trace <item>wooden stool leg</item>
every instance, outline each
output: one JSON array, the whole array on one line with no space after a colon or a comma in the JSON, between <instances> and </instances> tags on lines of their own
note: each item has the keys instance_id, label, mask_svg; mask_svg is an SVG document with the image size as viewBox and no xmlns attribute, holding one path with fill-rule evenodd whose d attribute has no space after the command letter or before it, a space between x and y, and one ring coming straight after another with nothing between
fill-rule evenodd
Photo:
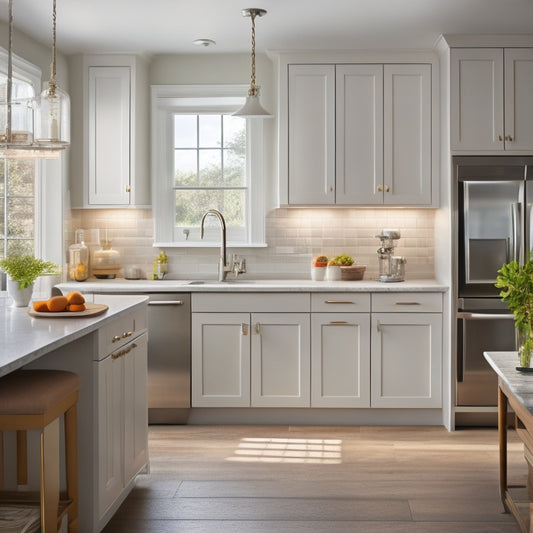
<instances>
[{"instance_id":1,"label":"wooden stool leg","mask_svg":"<svg viewBox=\"0 0 533 533\"><path fill-rule=\"evenodd\" d=\"M27 451L27 432L24 430L16 430L17 462L17 485L27 485L28 481Z\"/></svg>"},{"instance_id":2,"label":"wooden stool leg","mask_svg":"<svg viewBox=\"0 0 533 533\"><path fill-rule=\"evenodd\" d=\"M59 434L60 424L58 418L53 421L44 428L41 433L41 492L40 496L41 510L41 529L42 533L57 533L58 509L59 501L60 479L59 450Z\"/></svg>"},{"instance_id":3,"label":"wooden stool leg","mask_svg":"<svg viewBox=\"0 0 533 533\"><path fill-rule=\"evenodd\" d=\"M67 494L69 499L73 501L68 514L68 529L69 533L78 533L78 467L77 444L77 408L76 404L65 413L64 422L65 420L65 444L66 462L67 484Z\"/></svg>"}]
</instances>

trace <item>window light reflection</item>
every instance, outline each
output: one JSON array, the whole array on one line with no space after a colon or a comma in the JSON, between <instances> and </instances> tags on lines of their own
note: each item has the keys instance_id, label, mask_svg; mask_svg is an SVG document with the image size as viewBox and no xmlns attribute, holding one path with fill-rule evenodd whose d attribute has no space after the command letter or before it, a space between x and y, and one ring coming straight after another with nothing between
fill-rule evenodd
<instances>
[{"instance_id":1,"label":"window light reflection","mask_svg":"<svg viewBox=\"0 0 533 533\"><path fill-rule=\"evenodd\" d=\"M288 463L301 464L342 464L342 440L330 439L253 438L242 438L232 457L229 457L225 460L236 462Z\"/></svg>"}]
</instances>

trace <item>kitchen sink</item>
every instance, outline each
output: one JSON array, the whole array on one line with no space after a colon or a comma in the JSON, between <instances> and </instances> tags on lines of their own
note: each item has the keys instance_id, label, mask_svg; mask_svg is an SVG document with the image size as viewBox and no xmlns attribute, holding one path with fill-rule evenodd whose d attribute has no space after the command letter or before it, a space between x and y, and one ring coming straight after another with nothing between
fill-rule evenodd
<instances>
[{"instance_id":1,"label":"kitchen sink","mask_svg":"<svg viewBox=\"0 0 533 533\"><path fill-rule=\"evenodd\" d=\"M232 279L230 280L221 281L215 280L195 280L188 282L188 285L205 285L222 284L220 285L229 284L252 284L265 283L261 280L246 280Z\"/></svg>"}]
</instances>

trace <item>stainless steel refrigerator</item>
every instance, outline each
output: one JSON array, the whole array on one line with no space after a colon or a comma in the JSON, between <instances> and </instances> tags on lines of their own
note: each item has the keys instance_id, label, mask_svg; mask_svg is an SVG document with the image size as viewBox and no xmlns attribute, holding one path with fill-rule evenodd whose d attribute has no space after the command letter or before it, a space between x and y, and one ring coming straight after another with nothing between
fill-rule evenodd
<instances>
[{"instance_id":1,"label":"stainless steel refrigerator","mask_svg":"<svg viewBox=\"0 0 533 533\"><path fill-rule=\"evenodd\" d=\"M494 285L498 270L503 264L515 259L522 263L533 246L531 226L533 191L533 157L509 156L459 156L453 158L454 175L455 259L455 275L457 335L456 342L456 406L461 407L495 407L497 403L497 378L483 357L483 351L511 351L516 349L516 339L513 316L499 297L499 290Z\"/></svg>"}]
</instances>

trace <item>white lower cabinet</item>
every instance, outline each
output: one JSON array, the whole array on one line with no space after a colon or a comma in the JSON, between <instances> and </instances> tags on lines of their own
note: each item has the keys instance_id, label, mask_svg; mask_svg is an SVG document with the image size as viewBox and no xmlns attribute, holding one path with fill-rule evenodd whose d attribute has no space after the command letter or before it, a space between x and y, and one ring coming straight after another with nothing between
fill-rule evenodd
<instances>
[{"instance_id":1,"label":"white lower cabinet","mask_svg":"<svg viewBox=\"0 0 533 533\"><path fill-rule=\"evenodd\" d=\"M311 388L311 407L370 407L370 316L366 313L312 313Z\"/></svg>"},{"instance_id":2,"label":"white lower cabinet","mask_svg":"<svg viewBox=\"0 0 533 533\"><path fill-rule=\"evenodd\" d=\"M147 381L147 335L145 333L98 361L94 361L97 391L95 396L97 403L98 437L98 518L102 518L133 478L146 463L148 458L147 437L147 403L146 399Z\"/></svg>"},{"instance_id":3,"label":"white lower cabinet","mask_svg":"<svg viewBox=\"0 0 533 533\"><path fill-rule=\"evenodd\" d=\"M310 389L310 334L309 313L252 313L251 318L252 331L251 338L251 406L256 407L309 407Z\"/></svg>"},{"instance_id":4,"label":"white lower cabinet","mask_svg":"<svg viewBox=\"0 0 533 533\"><path fill-rule=\"evenodd\" d=\"M438 313L372 313L371 374L371 407L396 408L437 408L442 406L441 392L442 338L442 315Z\"/></svg>"},{"instance_id":5,"label":"white lower cabinet","mask_svg":"<svg viewBox=\"0 0 533 533\"><path fill-rule=\"evenodd\" d=\"M309 315L304 313L192 313L192 407L308 407L310 370L309 355Z\"/></svg>"},{"instance_id":6,"label":"white lower cabinet","mask_svg":"<svg viewBox=\"0 0 533 533\"><path fill-rule=\"evenodd\" d=\"M192 380L192 407L250 407L250 364L249 313L192 313L192 360L191 364Z\"/></svg>"}]
</instances>

